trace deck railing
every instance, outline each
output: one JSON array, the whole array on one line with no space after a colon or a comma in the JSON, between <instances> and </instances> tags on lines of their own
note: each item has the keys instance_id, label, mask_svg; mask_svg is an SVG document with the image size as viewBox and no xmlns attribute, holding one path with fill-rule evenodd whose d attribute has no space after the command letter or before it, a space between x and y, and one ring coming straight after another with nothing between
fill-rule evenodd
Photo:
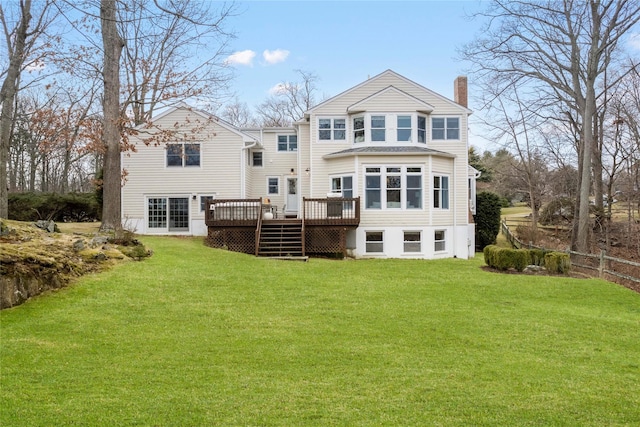
<instances>
[{"instance_id":1,"label":"deck railing","mask_svg":"<svg viewBox=\"0 0 640 427\"><path fill-rule=\"evenodd\" d=\"M261 199L214 199L207 202L206 208L205 222L207 226L255 226L262 212L262 206Z\"/></svg>"},{"instance_id":2,"label":"deck railing","mask_svg":"<svg viewBox=\"0 0 640 427\"><path fill-rule=\"evenodd\" d=\"M328 198L303 198L303 210L302 214L305 224L310 225L358 225L360 220L360 198L330 197Z\"/></svg>"},{"instance_id":3,"label":"deck railing","mask_svg":"<svg viewBox=\"0 0 640 427\"><path fill-rule=\"evenodd\" d=\"M305 225L320 226L324 225L343 226L358 226L360 221L360 198L328 197L330 198L303 198L303 208L300 214ZM264 205L262 199L214 199L206 202L205 222L207 226L219 227L256 226L265 211L270 209L269 205Z\"/></svg>"}]
</instances>

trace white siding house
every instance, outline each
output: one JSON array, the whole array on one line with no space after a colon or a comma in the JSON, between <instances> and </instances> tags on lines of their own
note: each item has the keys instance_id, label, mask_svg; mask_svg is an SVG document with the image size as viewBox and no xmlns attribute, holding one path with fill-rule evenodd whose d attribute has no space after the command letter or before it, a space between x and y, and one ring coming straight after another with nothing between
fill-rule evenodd
<instances>
[{"instance_id":1,"label":"white siding house","mask_svg":"<svg viewBox=\"0 0 640 427\"><path fill-rule=\"evenodd\" d=\"M392 71L388 70L310 109L292 128L238 129L219 119L183 106L173 108L154 121L155 128L171 130L157 142L145 131L132 140L137 150L122 157L127 181L122 190L123 223L141 233L206 235L204 198L233 199L269 198L280 217L302 217L303 198L324 198L334 195L360 198L360 224L346 232L347 253L355 257L435 258L448 257L469 258L474 253L474 229L471 212L474 207L476 171L468 165L468 116L472 113L466 106L466 78L457 78L454 102Z\"/></svg>"}]
</instances>

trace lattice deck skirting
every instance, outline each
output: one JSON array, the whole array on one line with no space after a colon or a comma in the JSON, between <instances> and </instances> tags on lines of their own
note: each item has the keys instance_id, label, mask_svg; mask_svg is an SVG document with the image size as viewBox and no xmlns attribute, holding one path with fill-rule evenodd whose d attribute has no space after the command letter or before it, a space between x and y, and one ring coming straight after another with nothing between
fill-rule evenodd
<instances>
[{"instance_id":1,"label":"lattice deck skirting","mask_svg":"<svg viewBox=\"0 0 640 427\"><path fill-rule=\"evenodd\" d=\"M341 254L346 257L346 234L347 228L342 226L307 226L305 229L305 253L321 255L326 254ZM206 244L211 247L218 248L223 248L232 251L250 254L254 254L256 246L256 229L253 227L215 227L209 226Z\"/></svg>"}]
</instances>

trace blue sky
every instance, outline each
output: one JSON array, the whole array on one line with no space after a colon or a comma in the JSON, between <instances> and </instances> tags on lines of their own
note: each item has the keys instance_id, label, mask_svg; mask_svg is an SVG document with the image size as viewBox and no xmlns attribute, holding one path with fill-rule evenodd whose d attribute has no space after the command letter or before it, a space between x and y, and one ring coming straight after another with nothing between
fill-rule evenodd
<instances>
[{"instance_id":1,"label":"blue sky","mask_svg":"<svg viewBox=\"0 0 640 427\"><path fill-rule=\"evenodd\" d=\"M391 69L449 98L453 98L453 82L456 76L464 74L466 64L456 61L456 49L473 38L479 27L479 23L468 20L465 15L481 9L482 5L478 0L452 1L300 1L251 1L238 3L240 13L229 22L238 36L231 44L232 56L227 59L237 73L233 85L239 99L253 108L269 96L269 91L281 81L299 81L296 69L314 72L319 78L317 85L322 96L333 96L387 69Z\"/></svg>"}]
</instances>

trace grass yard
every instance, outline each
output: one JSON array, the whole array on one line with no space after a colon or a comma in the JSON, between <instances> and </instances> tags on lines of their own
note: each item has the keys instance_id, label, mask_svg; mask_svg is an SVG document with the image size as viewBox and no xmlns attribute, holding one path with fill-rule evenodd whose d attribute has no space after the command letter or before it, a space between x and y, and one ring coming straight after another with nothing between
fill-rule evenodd
<instances>
[{"instance_id":1,"label":"grass yard","mask_svg":"<svg viewBox=\"0 0 640 427\"><path fill-rule=\"evenodd\" d=\"M482 259L429 261L407 260L336 261L313 259L306 263L268 260L204 247L200 239L146 238L142 240L156 252L150 259L86 277L68 289L46 295L0 313L0 426L130 426L256 426L341 425L346 426L395 425L611 426L640 425L640 294L601 280L493 274L481 270Z\"/></svg>"}]
</instances>

